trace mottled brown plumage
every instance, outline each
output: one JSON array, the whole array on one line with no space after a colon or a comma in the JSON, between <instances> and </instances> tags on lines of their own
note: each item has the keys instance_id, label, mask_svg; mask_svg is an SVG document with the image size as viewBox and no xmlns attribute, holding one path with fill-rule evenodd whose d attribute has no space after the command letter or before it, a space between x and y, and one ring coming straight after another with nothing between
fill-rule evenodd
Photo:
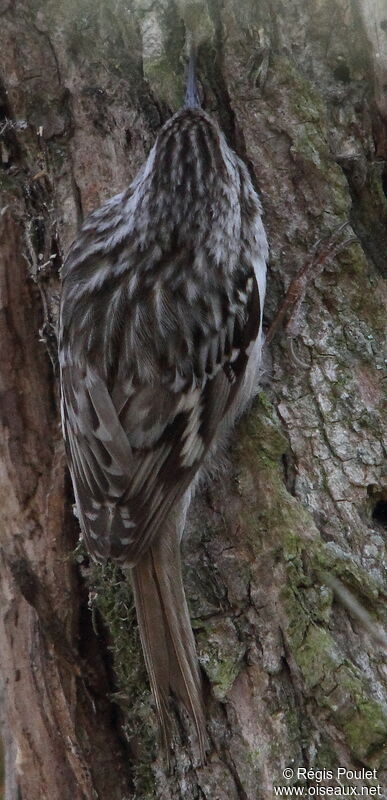
<instances>
[{"instance_id":1,"label":"mottled brown plumage","mask_svg":"<svg viewBox=\"0 0 387 800\"><path fill-rule=\"evenodd\" d=\"M130 569L144 654L165 744L169 741L168 697L171 690L181 699L196 724L202 758L205 750L205 728L199 671L181 576L179 544L192 490L204 461L254 395L260 355L267 244L261 220L261 207L244 164L228 146L217 124L199 107L188 107L175 114L162 128L144 166L130 187L87 218L69 253L63 269L60 344L63 428L81 527L90 553L98 560L113 559Z\"/></svg>"}]
</instances>

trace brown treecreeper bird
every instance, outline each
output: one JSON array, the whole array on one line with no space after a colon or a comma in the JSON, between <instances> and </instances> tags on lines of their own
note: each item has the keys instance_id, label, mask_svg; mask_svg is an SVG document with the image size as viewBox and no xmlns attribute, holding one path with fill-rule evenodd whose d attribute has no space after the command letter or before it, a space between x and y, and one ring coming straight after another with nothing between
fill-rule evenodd
<instances>
[{"instance_id":1,"label":"brown treecreeper bird","mask_svg":"<svg viewBox=\"0 0 387 800\"><path fill-rule=\"evenodd\" d=\"M181 574L180 543L192 491L204 463L254 396L260 359L267 252L267 242L261 219L262 209L245 165L228 145L216 122L199 107L193 54L189 66L185 107L168 120L160 131L146 161L129 188L109 200L85 220L63 266L60 329L60 353L63 429L81 529L89 552L98 562L111 558L130 571L143 650L165 748L171 739L168 706L171 691L183 702L196 727L201 755L204 760L206 737L200 674Z\"/></svg>"}]
</instances>

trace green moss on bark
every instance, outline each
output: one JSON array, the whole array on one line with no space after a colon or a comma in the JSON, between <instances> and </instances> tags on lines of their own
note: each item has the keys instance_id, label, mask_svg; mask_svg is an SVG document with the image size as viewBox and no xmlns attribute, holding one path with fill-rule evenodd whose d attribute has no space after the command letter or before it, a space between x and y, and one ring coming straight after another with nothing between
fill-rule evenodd
<instances>
[{"instance_id":1,"label":"green moss on bark","mask_svg":"<svg viewBox=\"0 0 387 800\"><path fill-rule=\"evenodd\" d=\"M92 614L99 612L108 631L114 672L117 688L110 698L121 707L123 718L122 729L129 743L134 749L136 753L134 780L138 796L145 800L152 800L155 796L152 766L156 753L156 731L154 715L150 705L151 697L144 666L131 588L129 578L124 575L119 568L110 563L105 566L94 565L89 579L90 595L90 605Z\"/></svg>"},{"instance_id":2,"label":"green moss on bark","mask_svg":"<svg viewBox=\"0 0 387 800\"><path fill-rule=\"evenodd\" d=\"M387 739L387 708L374 694L364 674L346 658L327 628L332 612L332 591L323 584L322 570L330 571L352 585L355 590L372 601L376 601L382 588L375 579L365 572L351 555L345 553L332 543L322 543L314 522L307 510L288 493L284 484L280 460L286 449L286 441L274 411L264 396L260 395L252 412L242 424L240 442L237 446L239 485L243 495L253 500L241 514L243 524L252 545L256 535L255 552L259 555L265 537L269 535L273 550L279 551L286 570L286 582L282 591L286 624L286 637L291 654L301 674L305 696L312 699L322 709L328 709L338 729L342 731L354 756L366 763L377 763L378 756Z\"/></svg>"},{"instance_id":3,"label":"green moss on bark","mask_svg":"<svg viewBox=\"0 0 387 800\"><path fill-rule=\"evenodd\" d=\"M211 683L214 695L219 700L224 700L240 671L246 648L244 644L239 640L237 631L230 619L219 619L209 622L204 622L197 638L199 653L199 660Z\"/></svg>"}]
</instances>

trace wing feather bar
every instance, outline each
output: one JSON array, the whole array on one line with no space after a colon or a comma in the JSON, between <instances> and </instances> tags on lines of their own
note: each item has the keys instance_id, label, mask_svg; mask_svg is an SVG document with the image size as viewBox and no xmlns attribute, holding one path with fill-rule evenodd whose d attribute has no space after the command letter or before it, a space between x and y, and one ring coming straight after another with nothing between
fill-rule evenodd
<instances>
[{"instance_id":1,"label":"wing feather bar","mask_svg":"<svg viewBox=\"0 0 387 800\"><path fill-rule=\"evenodd\" d=\"M96 427L93 432L95 437L102 442L112 458L125 471L129 471L133 463L133 454L127 437L120 422L110 394L104 381L95 371L88 368L85 379L85 387L88 392L92 406L96 415Z\"/></svg>"}]
</instances>

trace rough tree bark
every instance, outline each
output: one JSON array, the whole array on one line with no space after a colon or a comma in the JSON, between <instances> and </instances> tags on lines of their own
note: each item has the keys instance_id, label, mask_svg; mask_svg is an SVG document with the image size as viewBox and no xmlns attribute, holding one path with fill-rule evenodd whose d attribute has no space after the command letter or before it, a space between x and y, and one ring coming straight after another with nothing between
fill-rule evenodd
<instances>
[{"instance_id":1,"label":"rough tree bark","mask_svg":"<svg viewBox=\"0 0 387 800\"><path fill-rule=\"evenodd\" d=\"M160 798L269 800L275 785L293 785L298 767L378 769L378 779L350 784L386 787L387 696L382 628L386 587L383 559L387 513L387 487L382 475L382 358L385 321L382 278L386 273L387 231L387 16L381 0L204 0L152 3L145 0L0 1L2 173L0 293L1 593L0 658L7 800L112 800ZM262 196L271 251L266 323L272 322L293 277L311 259L304 302L296 309L291 304L266 353L261 394L233 438L229 462L194 501L185 548L185 578L206 686L208 722L212 748L207 766L198 767L189 745L191 733L187 719L176 716L176 754L173 774L167 775L157 754L155 721L140 651L129 588L117 568L93 568L80 545L59 428L55 336L61 260L83 216L131 181L163 122L181 103L185 25L195 27L201 40L199 67L206 108L217 117L231 144L246 161ZM287 784L281 773L286 766L296 772Z\"/></svg>"}]
</instances>

